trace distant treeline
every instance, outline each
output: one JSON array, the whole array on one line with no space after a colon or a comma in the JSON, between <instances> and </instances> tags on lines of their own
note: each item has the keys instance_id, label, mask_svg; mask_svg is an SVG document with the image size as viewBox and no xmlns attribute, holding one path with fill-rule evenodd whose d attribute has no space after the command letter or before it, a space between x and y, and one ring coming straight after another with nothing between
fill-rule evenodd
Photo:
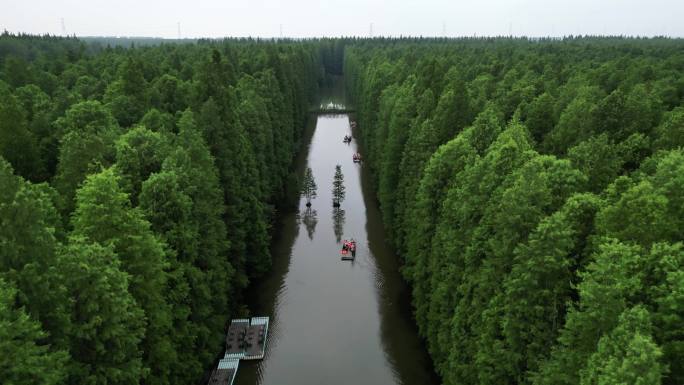
<instances>
[{"instance_id":1,"label":"distant treeline","mask_svg":"<svg viewBox=\"0 0 684 385\"><path fill-rule=\"evenodd\" d=\"M684 41L677 39L574 38L533 40L483 38L429 41L392 39L354 42L346 45L344 69L348 91L358 112L359 129L390 239L404 261L403 273L412 285L415 319L445 384L684 384L684 108Z\"/></svg>"},{"instance_id":2,"label":"distant treeline","mask_svg":"<svg viewBox=\"0 0 684 385\"><path fill-rule=\"evenodd\" d=\"M105 47L73 39L4 34L0 38L0 383L5 384L196 384L222 350L225 323L240 311L242 289L270 269L270 227L278 209L299 193L291 162L298 149L308 111L325 73L318 44L291 42L279 44L239 40L176 45L170 44L129 49Z\"/></svg>"}]
</instances>

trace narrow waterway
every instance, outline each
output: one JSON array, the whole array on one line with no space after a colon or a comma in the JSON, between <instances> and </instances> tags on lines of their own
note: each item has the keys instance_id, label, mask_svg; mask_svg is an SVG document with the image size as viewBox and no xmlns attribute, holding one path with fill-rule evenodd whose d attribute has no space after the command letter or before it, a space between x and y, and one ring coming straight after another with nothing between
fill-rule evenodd
<instances>
[{"instance_id":1,"label":"narrow waterway","mask_svg":"<svg viewBox=\"0 0 684 385\"><path fill-rule=\"evenodd\" d=\"M272 317L265 360L257 362L241 362L235 383L239 385L374 384L431 384L437 382L431 363L411 318L409 291L398 270L398 259L386 245L380 214L370 187L369 176L362 165L353 163L352 156L357 150L356 139L350 145L341 141L346 134L351 134L350 118L346 115L320 115L309 129L310 145L299 163L301 176L305 167L311 167L318 189L318 195L309 210L305 205L306 199L301 199L298 213L285 215L275 231L272 272L258 284L251 288L250 308L253 315L266 315ZM342 165L346 197L337 213L332 206L332 183L336 164ZM354 238L359 246L354 262L340 260L340 240ZM338 91L324 99L322 103L344 103Z\"/></svg>"}]
</instances>

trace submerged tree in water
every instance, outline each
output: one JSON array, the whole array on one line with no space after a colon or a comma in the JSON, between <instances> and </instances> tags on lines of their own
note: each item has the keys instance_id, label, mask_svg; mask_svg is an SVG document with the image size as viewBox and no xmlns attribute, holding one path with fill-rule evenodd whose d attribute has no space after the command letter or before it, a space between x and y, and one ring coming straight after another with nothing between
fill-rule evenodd
<instances>
[{"instance_id":1,"label":"submerged tree in water","mask_svg":"<svg viewBox=\"0 0 684 385\"><path fill-rule=\"evenodd\" d=\"M301 188L301 195L307 198L307 207L311 205L311 200L317 198L317 186L315 182L311 168L307 168Z\"/></svg>"},{"instance_id":2,"label":"submerged tree in water","mask_svg":"<svg viewBox=\"0 0 684 385\"><path fill-rule=\"evenodd\" d=\"M333 196L333 207L339 207L341 203L345 197L345 187L343 183L344 181L344 177L341 170L341 165L336 165L336 169L333 182L333 188L332 192Z\"/></svg>"}]
</instances>

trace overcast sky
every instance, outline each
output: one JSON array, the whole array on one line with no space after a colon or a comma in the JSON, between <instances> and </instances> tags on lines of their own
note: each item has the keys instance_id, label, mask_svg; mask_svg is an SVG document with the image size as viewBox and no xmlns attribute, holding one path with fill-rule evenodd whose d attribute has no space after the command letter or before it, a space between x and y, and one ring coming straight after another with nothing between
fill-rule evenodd
<instances>
[{"instance_id":1,"label":"overcast sky","mask_svg":"<svg viewBox=\"0 0 684 385\"><path fill-rule=\"evenodd\" d=\"M289 37L334 36L368 36L371 32L375 36L444 36L500 35L555 36L584 34L635 35L645 36L662 35L684 37L684 0L415 0L319 0L175 0L157 1L133 0L0 0L0 30L15 32L63 34L62 19L67 34L81 36L148 36L174 38L178 36L178 22L182 37L216 37L233 36L278 37L282 26L282 35Z\"/></svg>"}]
</instances>

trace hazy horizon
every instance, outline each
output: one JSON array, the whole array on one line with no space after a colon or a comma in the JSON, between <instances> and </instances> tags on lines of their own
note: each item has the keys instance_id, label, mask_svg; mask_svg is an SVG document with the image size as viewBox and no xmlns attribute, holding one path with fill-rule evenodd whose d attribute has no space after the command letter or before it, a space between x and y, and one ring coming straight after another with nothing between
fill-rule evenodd
<instances>
[{"instance_id":1,"label":"hazy horizon","mask_svg":"<svg viewBox=\"0 0 684 385\"><path fill-rule=\"evenodd\" d=\"M673 0L655 0L645 4L637 0L609 0L598 2L587 0L563 1L522 0L518 1L492 0L473 2L464 2L441 0L426 0L419 3L407 1L388 2L377 0L320 1L300 0L281 2L274 0L238 0L228 2L201 0L190 3L174 0L163 2L139 2L128 0L116 2L97 0L87 2L75 0L55 2L44 0L27 0L6 5L0 19L0 30L16 33L64 35L179 38L188 38L255 37L263 38L280 37L304 38L308 37L369 36L509 36L623 35L628 36L684 36L684 24L680 21L684 13L684 3Z\"/></svg>"}]
</instances>

